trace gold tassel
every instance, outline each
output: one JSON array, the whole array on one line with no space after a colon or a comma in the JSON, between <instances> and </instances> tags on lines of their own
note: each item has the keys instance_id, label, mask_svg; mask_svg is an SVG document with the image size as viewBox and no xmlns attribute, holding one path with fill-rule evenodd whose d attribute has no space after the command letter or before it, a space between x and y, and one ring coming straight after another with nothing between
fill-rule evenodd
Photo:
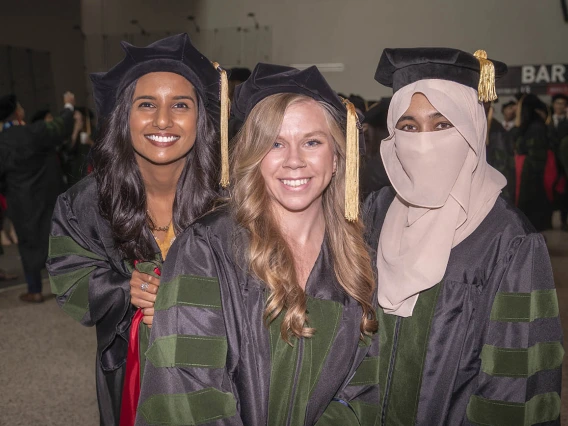
<instances>
[{"instance_id":1,"label":"gold tassel","mask_svg":"<svg viewBox=\"0 0 568 426\"><path fill-rule=\"evenodd\" d=\"M346 99L343 100L347 110L346 141L346 161L345 184L345 217L348 221L353 222L358 220L359 212L359 130L358 117L354 105Z\"/></svg>"},{"instance_id":2,"label":"gold tassel","mask_svg":"<svg viewBox=\"0 0 568 426\"><path fill-rule=\"evenodd\" d=\"M497 96L495 88L495 70L494 65L491 61L487 59L487 53L483 50L479 50L474 53L474 56L480 61L480 79L478 87L478 99L482 102L488 102L496 100Z\"/></svg>"},{"instance_id":3,"label":"gold tassel","mask_svg":"<svg viewBox=\"0 0 568 426\"><path fill-rule=\"evenodd\" d=\"M220 127L221 149L221 178L220 183L223 188L225 188L230 184L229 173L229 155L228 132L229 110L230 103L229 102L227 72L216 62L212 62L213 66L220 72L221 86L220 99L221 97L220 116Z\"/></svg>"}]
</instances>

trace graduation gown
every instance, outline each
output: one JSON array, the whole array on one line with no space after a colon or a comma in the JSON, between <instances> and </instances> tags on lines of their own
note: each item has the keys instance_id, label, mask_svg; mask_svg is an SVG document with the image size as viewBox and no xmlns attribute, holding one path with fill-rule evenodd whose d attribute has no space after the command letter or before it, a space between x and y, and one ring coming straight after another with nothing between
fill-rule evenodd
<instances>
[{"instance_id":1,"label":"graduation gown","mask_svg":"<svg viewBox=\"0 0 568 426\"><path fill-rule=\"evenodd\" d=\"M549 257L544 239L517 210L499 198L490 213L473 233L453 249L442 281L432 288L421 293L411 317L404 318L386 314L379 307L379 354L380 412L376 425L387 426L426 425L507 425L559 424L562 358L564 354L556 293ZM385 216L395 194L393 188L386 188L367 199L365 207L369 244L376 249Z\"/></svg>"},{"instance_id":2,"label":"graduation gown","mask_svg":"<svg viewBox=\"0 0 568 426\"><path fill-rule=\"evenodd\" d=\"M132 262L124 260L116 249L109 223L100 216L98 208L98 194L94 177L88 176L59 197L54 211L49 246L49 256L47 264L52 291L56 296L57 302L65 312L85 326L96 326L97 344L96 371L96 383L101 425L118 425L131 321L136 309L130 303L130 280L134 267ZM161 257L156 244L156 261L137 263L136 268L142 272L152 274L153 268L161 266ZM141 347L144 347L145 325L141 324Z\"/></svg>"},{"instance_id":3,"label":"graduation gown","mask_svg":"<svg viewBox=\"0 0 568 426\"><path fill-rule=\"evenodd\" d=\"M487 162L494 168L503 174L507 180L507 185L502 191L501 196L510 203L514 203L515 199L515 165L513 141L510 134L496 119L492 119L488 139L488 143L486 151Z\"/></svg>"},{"instance_id":4,"label":"graduation gown","mask_svg":"<svg viewBox=\"0 0 568 426\"><path fill-rule=\"evenodd\" d=\"M520 180L517 184L520 189L518 196L518 207L527 217L538 232L551 228L552 206L551 202L547 197L545 185L545 171L551 146L548 137L548 131L545 124L536 121L529 125L524 134L518 127L511 130L517 154L525 157L520 176Z\"/></svg>"},{"instance_id":5,"label":"graduation gown","mask_svg":"<svg viewBox=\"0 0 568 426\"><path fill-rule=\"evenodd\" d=\"M6 215L12 220L19 242L18 246L25 273L38 273L45 267L51 218L57 197L64 189L62 174L55 149L72 133L74 123L72 110L67 108L50 123L39 121L31 125L13 126L0 133L0 172L4 180L8 210Z\"/></svg>"},{"instance_id":6,"label":"graduation gown","mask_svg":"<svg viewBox=\"0 0 568 426\"><path fill-rule=\"evenodd\" d=\"M335 278L330 252L325 239L306 286L309 325L317 330L312 338L291 338L292 347L280 338L281 315L267 327L263 319L268 290L259 280L247 273L245 257L247 242L246 232L237 226L224 207L199 220L175 240L164 264L143 378L136 425L165 424L247 425L313 425L320 419L318 425L359 425L360 419L374 420L377 412L377 348L369 338L360 341L361 308L356 301L343 292Z\"/></svg>"}]
</instances>

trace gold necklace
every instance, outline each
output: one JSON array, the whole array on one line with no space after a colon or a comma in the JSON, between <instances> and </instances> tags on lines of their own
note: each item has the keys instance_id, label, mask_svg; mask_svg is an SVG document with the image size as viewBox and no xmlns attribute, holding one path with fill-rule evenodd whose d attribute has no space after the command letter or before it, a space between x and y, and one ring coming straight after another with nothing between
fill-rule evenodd
<instances>
[{"instance_id":1,"label":"gold necklace","mask_svg":"<svg viewBox=\"0 0 568 426\"><path fill-rule=\"evenodd\" d=\"M167 232L169 229L171 224L171 220L170 223L168 225L160 227L159 226L155 226L155 224L153 220L149 211L150 210L147 210L148 222L149 229L152 231L160 231Z\"/></svg>"}]
</instances>

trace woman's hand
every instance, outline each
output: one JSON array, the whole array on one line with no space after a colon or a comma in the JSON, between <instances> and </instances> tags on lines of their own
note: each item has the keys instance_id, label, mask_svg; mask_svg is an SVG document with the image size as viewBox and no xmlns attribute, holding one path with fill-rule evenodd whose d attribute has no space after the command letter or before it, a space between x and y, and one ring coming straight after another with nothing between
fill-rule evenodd
<instances>
[{"instance_id":1,"label":"woman's hand","mask_svg":"<svg viewBox=\"0 0 568 426\"><path fill-rule=\"evenodd\" d=\"M151 328L154 312L154 304L160 283L160 279L150 275L142 273L136 270L135 270L132 275L130 282L131 296L131 303L138 308L143 308L143 322Z\"/></svg>"}]
</instances>

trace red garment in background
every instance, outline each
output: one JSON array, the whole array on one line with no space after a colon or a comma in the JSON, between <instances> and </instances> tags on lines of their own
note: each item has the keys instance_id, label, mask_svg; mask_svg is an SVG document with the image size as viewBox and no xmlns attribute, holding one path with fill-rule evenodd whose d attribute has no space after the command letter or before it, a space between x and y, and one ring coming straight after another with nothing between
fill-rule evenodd
<instances>
[{"instance_id":1,"label":"red garment in background","mask_svg":"<svg viewBox=\"0 0 568 426\"><path fill-rule=\"evenodd\" d=\"M518 206L521 186L521 179L523 167L526 157L526 155L515 154L515 172L516 182L515 180L516 185L515 192L515 206L519 207Z\"/></svg>"},{"instance_id":2,"label":"red garment in background","mask_svg":"<svg viewBox=\"0 0 568 426\"><path fill-rule=\"evenodd\" d=\"M547 153L546 165L545 166L543 182L547 198L551 204L554 200L555 186L558 180L558 172L556 158L554 154L551 150L548 150Z\"/></svg>"}]
</instances>

